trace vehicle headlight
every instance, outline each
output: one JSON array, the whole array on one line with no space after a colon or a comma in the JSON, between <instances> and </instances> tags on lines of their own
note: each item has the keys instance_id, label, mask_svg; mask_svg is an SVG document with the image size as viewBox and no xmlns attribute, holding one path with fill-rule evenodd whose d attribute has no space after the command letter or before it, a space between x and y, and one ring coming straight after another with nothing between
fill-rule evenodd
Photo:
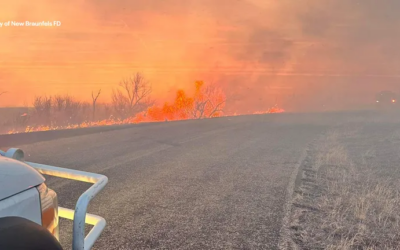
<instances>
[{"instance_id":1,"label":"vehicle headlight","mask_svg":"<svg viewBox=\"0 0 400 250\"><path fill-rule=\"evenodd\" d=\"M42 226L46 228L59 240L59 229L58 206L58 201L57 194L46 186L45 183L40 184L37 188L40 194L41 204L41 206Z\"/></svg>"}]
</instances>

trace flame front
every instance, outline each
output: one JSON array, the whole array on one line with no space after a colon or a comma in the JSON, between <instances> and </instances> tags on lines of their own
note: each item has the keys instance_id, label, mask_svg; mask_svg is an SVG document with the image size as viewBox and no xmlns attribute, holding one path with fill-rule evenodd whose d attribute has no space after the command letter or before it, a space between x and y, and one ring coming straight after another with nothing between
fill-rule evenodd
<instances>
[{"instance_id":1,"label":"flame front","mask_svg":"<svg viewBox=\"0 0 400 250\"><path fill-rule=\"evenodd\" d=\"M229 114L224 113L227 98L225 92L220 87L213 85L208 85L201 81L195 81L195 87L194 94L191 96L183 90L181 89L176 92L175 99L171 102L166 102L161 105L153 105L149 107L144 111L140 112L133 116L123 119L119 119L111 118L98 121L86 121L81 123L62 126L38 125L40 126L28 126L24 129L13 129L7 132L10 134L25 132L45 131L52 130L71 129L111 125L134 124L146 122L156 122L171 121L193 119L199 119L212 118L226 116L234 116L241 115L237 113ZM253 114L258 114L281 113L286 111L276 105L263 111L254 112ZM25 117L29 114L25 113L20 116Z\"/></svg>"}]
</instances>

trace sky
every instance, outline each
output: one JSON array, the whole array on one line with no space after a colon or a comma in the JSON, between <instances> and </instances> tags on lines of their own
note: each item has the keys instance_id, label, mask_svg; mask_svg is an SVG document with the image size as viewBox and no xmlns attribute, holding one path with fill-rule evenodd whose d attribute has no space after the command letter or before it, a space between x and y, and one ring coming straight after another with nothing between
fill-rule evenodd
<instances>
[{"instance_id":1,"label":"sky","mask_svg":"<svg viewBox=\"0 0 400 250\"><path fill-rule=\"evenodd\" d=\"M92 91L103 89L99 101L108 101L112 90L124 78L141 71L153 86L153 99L166 100L173 97L178 87L190 91L196 79L214 83L224 88L228 97L228 108L237 112L266 109L275 103L290 109L310 108L314 106L330 105L343 107L368 103L374 98L375 92L386 89L400 92L400 51L398 47L400 36L400 17L396 12L400 7L400 1L392 0L279 0L164 0L77 0L63 1L41 0L15 0L0 2L0 22L14 21L23 22L60 21L62 26L42 27L0 27L0 92L7 91L0 99L0 106L18 106L31 104L34 96L67 93L83 100L90 100Z\"/></svg>"}]
</instances>

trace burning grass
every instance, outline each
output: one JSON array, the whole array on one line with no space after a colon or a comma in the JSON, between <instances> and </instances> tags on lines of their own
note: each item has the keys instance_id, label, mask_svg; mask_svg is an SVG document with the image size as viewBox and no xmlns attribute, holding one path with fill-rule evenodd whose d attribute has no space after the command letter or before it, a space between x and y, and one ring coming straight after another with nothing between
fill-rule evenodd
<instances>
[{"instance_id":1,"label":"burning grass","mask_svg":"<svg viewBox=\"0 0 400 250\"><path fill-rule=\"evenodd\" d=\"M121 82L118 87L112 94L112 103L108 104L96 105L97 99L100 93L94 98L92 104L77 101L72 96L35 97L34 106L28 113L18 114L14 124L19 124L3 131L9 134L27 132L81 128L99 126L133 124L144 122L154 122L211 118L229 115L223 112L226 104L226 96L223 90L217 86L212 84L206 84L202 81L196 81L194 85L194 94L191 96L182 90L177 90L175 98L172 102L166 102L161 105L157 105L149 98L151 91L150 85L144 79L142 75L136 73L136 75ZM278 113L285 111L275 106L262 112L255 112L255 114Z\"/></svg>"},{"instance_id":2,"label":"burning grass","mask_svg":"<svg viewBox=\"0 0 400 250\"><path fill-rule=\"evenodd\" d=\"M359 165L352 162L345 147L338 141L339 133L332 133L326 138L324 144L317 146L320 150L309 157L303 169L303 178L294 198L291 219L291 237L299 249L399 249L400 241L400 185L396 179L388 176L377 176L373 167L366 164Z\"/></svg>"}]
</instances>

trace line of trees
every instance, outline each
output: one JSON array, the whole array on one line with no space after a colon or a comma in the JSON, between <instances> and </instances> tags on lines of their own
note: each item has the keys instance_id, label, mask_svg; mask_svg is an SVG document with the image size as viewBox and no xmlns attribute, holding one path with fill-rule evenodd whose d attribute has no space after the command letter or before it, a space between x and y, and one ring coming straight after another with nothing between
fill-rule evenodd
<instances>
[{"instance_id":1,"label":"line of trees","mask_svg":"<svg viewBox=\"0 0 400 250\"><path fill-rule=\"evenodd\" d=\"M111 119L116 120L122 120L134 115L139 112L143 111L153 103L150 100L151 86L141 73L137 73L130 77L122 80L113 91L111 97L111 103L100 103L102 90L100 89L96 92L92 90L91 97L91 102L80 101L70 95L35 96L32 105L33 107L29 113L18 117L17 121L19 125L41 126L41 125L57 127L58 126L64 126L86 122Z\"/></svg>"},{"instance_id":2,"label":"line of trees","mask_svg":"<svg viewBox=\"0 0 400 250\"><path fill-rule=\"evenodd\" d=\"M91 96L91 102L80 101L70 95L36 96L28 113L19 114L16 120L17 125L22 126L50 126L57 127L83 123L83 122L107 120L123 120L140 114L148 120L156 120L195 119L207 118L221 115L223 111L226 99L222 90L213 84L207 85L201 81L195 82L195 92L193 97L188 97L183 90L178 90L174 103L167 103L157 106L155 101L151 98L152 90L152 86L141 73L136 73L130 77L122 79L119 83L117 87L113 89L110 103L100 102L101 98L102 90L92 91ZM7 92L3 91L0 96Z\"/></svg>"}]
</instances>

